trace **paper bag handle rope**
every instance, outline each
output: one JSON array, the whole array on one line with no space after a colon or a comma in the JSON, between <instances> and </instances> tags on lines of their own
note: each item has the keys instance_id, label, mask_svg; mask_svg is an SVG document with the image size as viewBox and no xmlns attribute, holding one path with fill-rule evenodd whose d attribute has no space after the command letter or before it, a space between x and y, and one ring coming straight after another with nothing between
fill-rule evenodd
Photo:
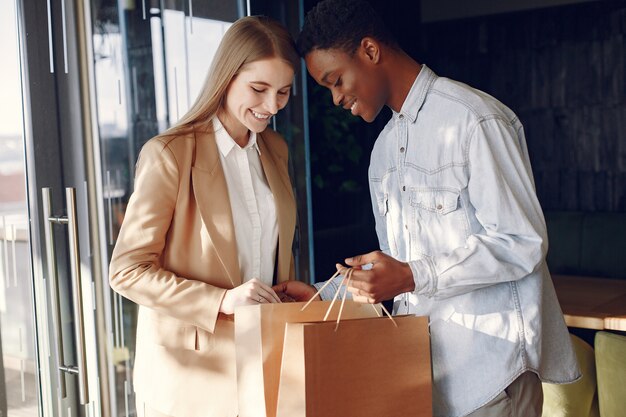
<instances>
[{"instance_id":1,"label":"paper bag handle rope","mask_svg":"<svg viewBox=\"0 0 626 417\"><path fill-rule=\"evenodd\" d=\"M353 268L344 268L345 274L335 293L330 305L322 321L326 321L341 290L342 285L346 282L344 293L341 304L339 313L337 319L335 330L335 332L338 328L340 321L347 294L347 288L352 278ZM333 280L341 272L338 269L327 281L311 298L301 309L303 312L311 303ZM385 313L393 323L395 327L399 327L391 315L382 303L380 305ZM374 304L370 304L380 318L381 316L378 310Z\"/></svg>"}]
</instances>

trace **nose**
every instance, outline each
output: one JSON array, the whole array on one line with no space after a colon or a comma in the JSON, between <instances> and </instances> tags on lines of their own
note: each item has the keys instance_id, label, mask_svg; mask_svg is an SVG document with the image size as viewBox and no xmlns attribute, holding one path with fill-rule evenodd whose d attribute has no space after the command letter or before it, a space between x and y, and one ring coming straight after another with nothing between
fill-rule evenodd
<instances>
[{"instance_id":1,"label":"nose","mask_svg":"<svg viewBox=\"0 0 626 417\"><path fill-rule=\"evenodd\" d=\"M278 109L278 99L277 95L271 93L265 103L267 111L274 115L277 113Z\"/></svg>"},{"instance_id":2,"label":"nose","mask_svg":"<svg viewBox=\"0 0 626 417\"><path fill-rule=\"evenodd\" d=\"M331 90L333 102L335 106L341 106L344 98L342 94L339 93L334 90Z\"/></svg>"}]
</instances>

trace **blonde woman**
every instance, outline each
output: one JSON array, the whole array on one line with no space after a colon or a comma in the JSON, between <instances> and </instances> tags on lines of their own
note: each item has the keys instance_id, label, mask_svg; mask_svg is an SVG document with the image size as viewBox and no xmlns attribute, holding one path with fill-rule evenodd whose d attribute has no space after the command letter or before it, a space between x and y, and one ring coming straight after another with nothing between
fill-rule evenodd
<instances>
[{"instance_id":1,"label":"blonde woman","mask_svg":"<svg viewBox=\"0 0 626 417\"><path fill-rule=\"evenodd\" d=\"M110 281L112 289L139 305L134 382L139 416L234 416L238 414L236 380L233 311L239 305L281 302L271 285L291 278L294 274L291 250L295 224L295 206L287 166L288 149L282 137L267 127L271 118L288 103L294 72L299 62L292 38L280 24L266 17L246 17L235 22L226 33L217 52L201 94L187 114L173 128L145 143L137 163L135 185L110 265Z\"/></svg>"}]
</instances>

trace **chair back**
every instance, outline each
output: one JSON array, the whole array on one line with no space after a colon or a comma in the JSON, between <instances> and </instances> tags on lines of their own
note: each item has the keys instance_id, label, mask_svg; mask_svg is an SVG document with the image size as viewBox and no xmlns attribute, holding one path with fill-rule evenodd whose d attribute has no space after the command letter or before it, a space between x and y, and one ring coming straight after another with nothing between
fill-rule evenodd
<instances>
[{"instance_id":1,"label":"chair back","mask_svg":"<svg viewBox=\"0 0 626 417\"><path fill-rule=\"evenodd\" d=\"M586 342L574 335L570 335L574 349L578 359L582 374L582 378L572 384L555 384L543 383L544 400L543 405L542 417L592 417L598 414L592 412L596 390L596 368L594 356L594 349Z\"/></svg>"},{"instance_id":2,"label":"chair back","mask_svg":"<svg viewBox=\"0 0 626 417\"><path fill-rule=\"evenodd\" d=\"M601 417L622 417L626 415L626 337L608 332L600 331L595 336L596 365L597 371L598 396L600 413Z\"/></svg>"}]
</instances>

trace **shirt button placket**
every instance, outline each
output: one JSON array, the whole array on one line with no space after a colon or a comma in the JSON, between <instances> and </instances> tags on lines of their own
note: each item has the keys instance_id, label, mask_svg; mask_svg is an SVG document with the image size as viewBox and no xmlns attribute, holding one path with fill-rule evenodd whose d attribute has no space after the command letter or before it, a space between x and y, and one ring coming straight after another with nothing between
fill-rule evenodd
<instances>
[{"instance_id":1,"label":"shirt button placket","mask_svg":"<svg viewBox=\"0 0 626 417\"><path fill-rule=\"evenodd\" d=\"M398 158L399 162L398 166L399 178L402 192L406 192L406 174L405 166L406 156L406 152L408 141L408 126L405 118L403 114L399 114L398 118L399 136L399 144L398 142L399 151ZM405 193L400 200L402 203L402 207L401 212L403 217L404 227L403 233L405 237L405 252L404 256L408 258L411 252L411 234L408 226L408 222L410 219L410 206Z\"/></svg>"},{"instance_id":2,"label":"shirt button placket","mask_svg":"<svg viewBox=\"0 0 626 417\"><path fill-rule=\"evenodd\" d=\"M398 160L399 183L402 187L402 191L405 191L406 189L404 182L404 165L406 157L406 150L407 138L408 134L406 122L403 114L399 114L397 124L398 122L398 145L399 149Z\"/></svg>"}]
</instances>

